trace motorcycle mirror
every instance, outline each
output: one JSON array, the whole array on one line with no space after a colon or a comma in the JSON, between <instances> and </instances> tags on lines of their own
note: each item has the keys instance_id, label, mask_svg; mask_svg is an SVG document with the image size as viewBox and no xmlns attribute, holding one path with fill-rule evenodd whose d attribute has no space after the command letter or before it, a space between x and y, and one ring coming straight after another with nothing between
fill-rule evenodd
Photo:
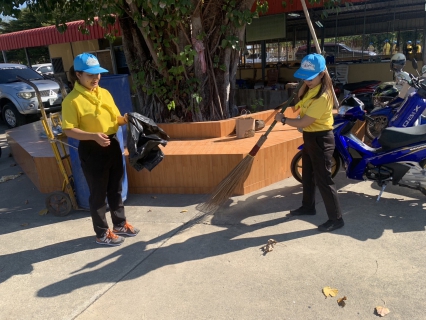
<instances>
[{"instance_id":1,"label":"motorcycle mirror","mask_svg":"<svg viewBox=\"0 0 426 320\"><path fill-rule=\"evenodd\" d=\"M415 69L418 76L419 77L420 77L420 73L418 71L418 66L417 62L415 58L413 58L412 61L412 67Z\"/></svg>"}]
</instances>

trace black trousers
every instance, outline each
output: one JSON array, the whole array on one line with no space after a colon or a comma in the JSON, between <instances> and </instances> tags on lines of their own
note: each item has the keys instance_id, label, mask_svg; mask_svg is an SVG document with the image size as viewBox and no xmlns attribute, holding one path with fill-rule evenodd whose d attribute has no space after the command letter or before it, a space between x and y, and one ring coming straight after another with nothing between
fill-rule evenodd
<instances>
[{"instance_id":1,"label":"black trousers","mask_svg":"<svg viewBox=\"0 0 426 320\"><path fill-rule=\"evenodd\" d=\"M336 220L341 218L341 211L340 204L338 200L336 188L333 180L331 174L332 157L335 147L335 143L333 131L312 132L303 132L304 146L302 150L302 173L303 195L302 205L307 208L311 209L315 209L315 190L317 185L323 199L329 220Z\"/></svg>"},{"instance_id":2,"label":"black trousers","mask_svg":"<svg viewBox=\"0 0 426 320\"><path fill-rule=\"evenodd\" d=\"M106 204L105 199L107 199L113 224L117 226L122 226L126 220L122 198L122 181L124 174L122 155L119 143L115 135L110 135L111 144L107 147L103 147L94 141L80 141L78 151L82 169L88 185L90 193L89 200L90 211L95 232L98 237L102 237L109 227L106 218Z\"/></svg>"}]
</instances>

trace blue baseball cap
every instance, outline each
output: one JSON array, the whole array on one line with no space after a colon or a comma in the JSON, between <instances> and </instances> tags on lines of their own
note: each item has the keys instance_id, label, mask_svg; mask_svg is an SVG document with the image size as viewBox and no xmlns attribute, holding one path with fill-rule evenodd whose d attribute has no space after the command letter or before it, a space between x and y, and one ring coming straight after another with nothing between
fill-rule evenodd
<instances>
[{"instance_id":1,"label":"blue baseball cap","mask_svg":"<svg viewBox=\"0 0 426 320\"><path fill-rule=\"evenodd\" d=\"M302 59L300 68L294 73L294 77L305 80L311 80L315 78L320 73L326 69L326 63L324 58L322 55L315 53L306 56Z\"/></svg>"},{"instance_id":2,"label":"blue baseball cap","mask_svg":"<svg viewBox=\"0 0 426 320\"><path fill-rule=\"evenodd\" d=\"M76 56L73 63L74 65L74 69L75 71L84 72L91 74L96 74L105 73L109 72L109 71L103 68L101 68L98 60L97 57L91 54L87 53L83 53Z\"/></svg>"}]
</instances>

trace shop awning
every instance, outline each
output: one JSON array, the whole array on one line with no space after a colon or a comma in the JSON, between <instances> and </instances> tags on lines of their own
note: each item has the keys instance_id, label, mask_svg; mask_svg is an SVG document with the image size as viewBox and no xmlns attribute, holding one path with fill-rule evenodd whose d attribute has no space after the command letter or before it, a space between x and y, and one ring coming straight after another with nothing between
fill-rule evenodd
<instances>
[{"instance_id":1,"label":"shop awning","mask_svg":"<svg viewBox=\"0 0 426 320\"><path fill-rule=\"evenodd\" d=\"M4 51L23 48L46 46L53 44L67 43L71 42L84 41L104 38L105 34L117 30L116 36L121 36L121 30L118 21L112 26L106 29L102 28L96 21L93 26L88 26L89 34L84 34L77 29L85 23L81 20L67 23L67 29L64 33L60 33L55 26L50 26L4 34L0 34L0 51Z\"/></svg>"},{"instance_id":2,"label":"shop awning","mask_svg":"<svg viewBox=\"0 0 426 320\"><path fill-rule=\"evenodd\" d=\"M300 0L285 0L287 1L279 0L268 0L268 5L269 9L266 15L278 14L283 13L303 11L303 8ZM310 4L308 0L305 1L308 8L320 8L324 7L324 0L322 0L318 3ZM355 3L360 2L364 2L367 0L346 0L345 2ZM252 11L254 11L256 7L256 1L252 7Z\"/></svg>"}]
</instances>

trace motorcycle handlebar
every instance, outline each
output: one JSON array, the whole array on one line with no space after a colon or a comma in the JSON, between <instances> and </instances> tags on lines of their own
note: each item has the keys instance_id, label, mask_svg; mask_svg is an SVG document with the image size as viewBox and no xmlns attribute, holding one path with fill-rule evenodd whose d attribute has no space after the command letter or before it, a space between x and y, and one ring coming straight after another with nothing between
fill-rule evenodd
<instances>
[{"instance_id":1,"label":"motorcycle handlebar","mask_svg":"<svg viewBox=\"0 0 426 320\"><path fill-rule=\"evenodd\" d=\"M367 114L364 115L365 119L367 119L373 122L375 121L375 118L372 117Z\"/></svg>"}]
</instances>

